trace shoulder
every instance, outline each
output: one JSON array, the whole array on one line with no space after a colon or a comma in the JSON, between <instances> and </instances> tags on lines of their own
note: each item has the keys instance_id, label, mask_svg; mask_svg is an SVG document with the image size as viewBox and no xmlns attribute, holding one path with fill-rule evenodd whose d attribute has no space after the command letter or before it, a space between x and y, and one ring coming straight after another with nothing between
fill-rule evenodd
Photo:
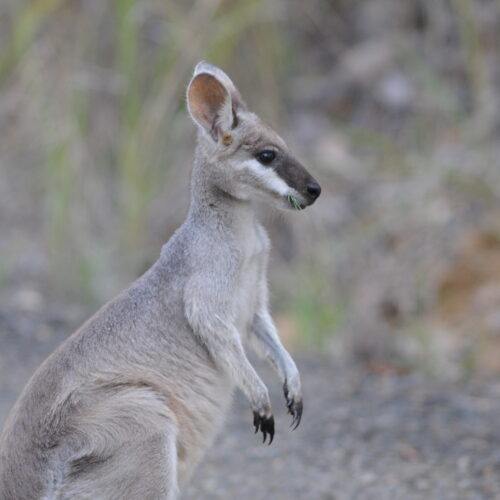
<instances>
[{"instance_id":1,"label":"shoulder","mask_svg":"<svg viewBox=\"0 0 500 500\"><path fill-rule=\"evenodd\" d=\"M186 221L182 226L178 228L169 240L163 247L161 253L161 259L166 260L178 259L181 257L188 263L193 263L197 265L205 261L221 261L229 263L239 256L239 248L232 234L225 234L224 232L215 230L213 227Z\"/></svg>"}]
</instances>

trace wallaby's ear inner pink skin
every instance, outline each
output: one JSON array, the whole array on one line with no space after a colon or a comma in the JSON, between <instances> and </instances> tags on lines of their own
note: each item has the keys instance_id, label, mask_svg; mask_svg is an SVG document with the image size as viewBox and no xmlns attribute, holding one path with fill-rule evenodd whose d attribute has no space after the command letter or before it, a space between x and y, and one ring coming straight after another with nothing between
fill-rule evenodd
<instances>
[{"instance_id":1,"label":"wallaby's ear inner pink skin","mask_svg":"<svg viewBox=\"0 0 500 500\"><path fill-rule=\"evenodd\" d=\"M223 424L235 389L241 390L249 401L255 432L261 432L263 441L273 442L275 427L268 390L246 356L245 344L270 361L284 387L285 407L291 415L293 429L300 424L303 406L300 376L295 363L282 344L268 309L267 267L270 245L268 235L256 216L256 206L265 203L278 209L300 210L309 206L320 196L320 185L292 154L281 137L246 106L233 82L222 70L204 61L198 64L187 90L187 109L199 130L191 186L191 204L185 221L163 248L157 262L138 280L103 307L53 353L35 372L9 415L0 439L0 499L26 499L175 499Z\"/></svg>"}]
</instances>

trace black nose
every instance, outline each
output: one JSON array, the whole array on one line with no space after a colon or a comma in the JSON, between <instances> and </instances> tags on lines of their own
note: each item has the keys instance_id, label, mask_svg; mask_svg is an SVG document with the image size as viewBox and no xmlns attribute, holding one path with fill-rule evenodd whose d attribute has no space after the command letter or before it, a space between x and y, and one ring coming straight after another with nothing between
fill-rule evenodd
<instances>
[{"instance_id":1,"label":"black nose","mask_svg":"<svg viewBox=\"0 0 500 500\"><path fill-rule=\"evenodd\" d=\"M311 195L314 199L318 198L321 192L321 188L319 184L315 183L311 183L306 186L306 189L309 195Z\"/></svg>"}]
</instances>

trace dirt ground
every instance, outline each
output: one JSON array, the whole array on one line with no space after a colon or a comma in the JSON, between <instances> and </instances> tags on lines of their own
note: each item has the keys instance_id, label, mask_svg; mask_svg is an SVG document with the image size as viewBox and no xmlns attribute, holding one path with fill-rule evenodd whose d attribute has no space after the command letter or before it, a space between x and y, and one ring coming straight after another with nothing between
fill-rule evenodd
<instances>
[{"instance_id":1,"label":"dirt ground","mask_svg":"<svg viewBox=\"0 0 500 500\"><path fill-rule=\"evenodd\" d=\"M374 375L351 363L334 363L325 357L308 354L296 356L304 382L305 410L301 426L294 432L290 431L280 385L271 372L262 364L257 365L271 390L278 431L271 446L261 444L260 437L253 434L250 411L245 400L238 394L222 433L199 467L182 498L186 500L202 499L304 499L311 500L378 499L458 499L500 499L500 381L445 382L414 374L400 376ZM50 312L23 312L0 309L0 423L24 384L41 360L72 331L81 318L67 310L64 317Z\"/></svg>"}]
</instances>

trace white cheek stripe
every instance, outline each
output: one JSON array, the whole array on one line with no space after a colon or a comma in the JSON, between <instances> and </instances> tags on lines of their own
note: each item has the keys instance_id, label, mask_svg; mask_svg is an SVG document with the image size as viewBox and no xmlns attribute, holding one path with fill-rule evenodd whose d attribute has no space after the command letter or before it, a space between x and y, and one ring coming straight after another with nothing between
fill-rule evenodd
<instances>
[{"instance_id":1,"label":"white cheek stripe","mask_svg":"<svg viewBox=\"0 0 500 500\"><path fill-rule=\"evenodd\" d=\"M290 193L291 189L282 178L280 178L276 172L272 168L263 166L261 163L253 159L244 162L241 166L250 170L257 177L258 177L268 190L272 191L282 196L284 196Z\"/></svg>"}]
</instances>

